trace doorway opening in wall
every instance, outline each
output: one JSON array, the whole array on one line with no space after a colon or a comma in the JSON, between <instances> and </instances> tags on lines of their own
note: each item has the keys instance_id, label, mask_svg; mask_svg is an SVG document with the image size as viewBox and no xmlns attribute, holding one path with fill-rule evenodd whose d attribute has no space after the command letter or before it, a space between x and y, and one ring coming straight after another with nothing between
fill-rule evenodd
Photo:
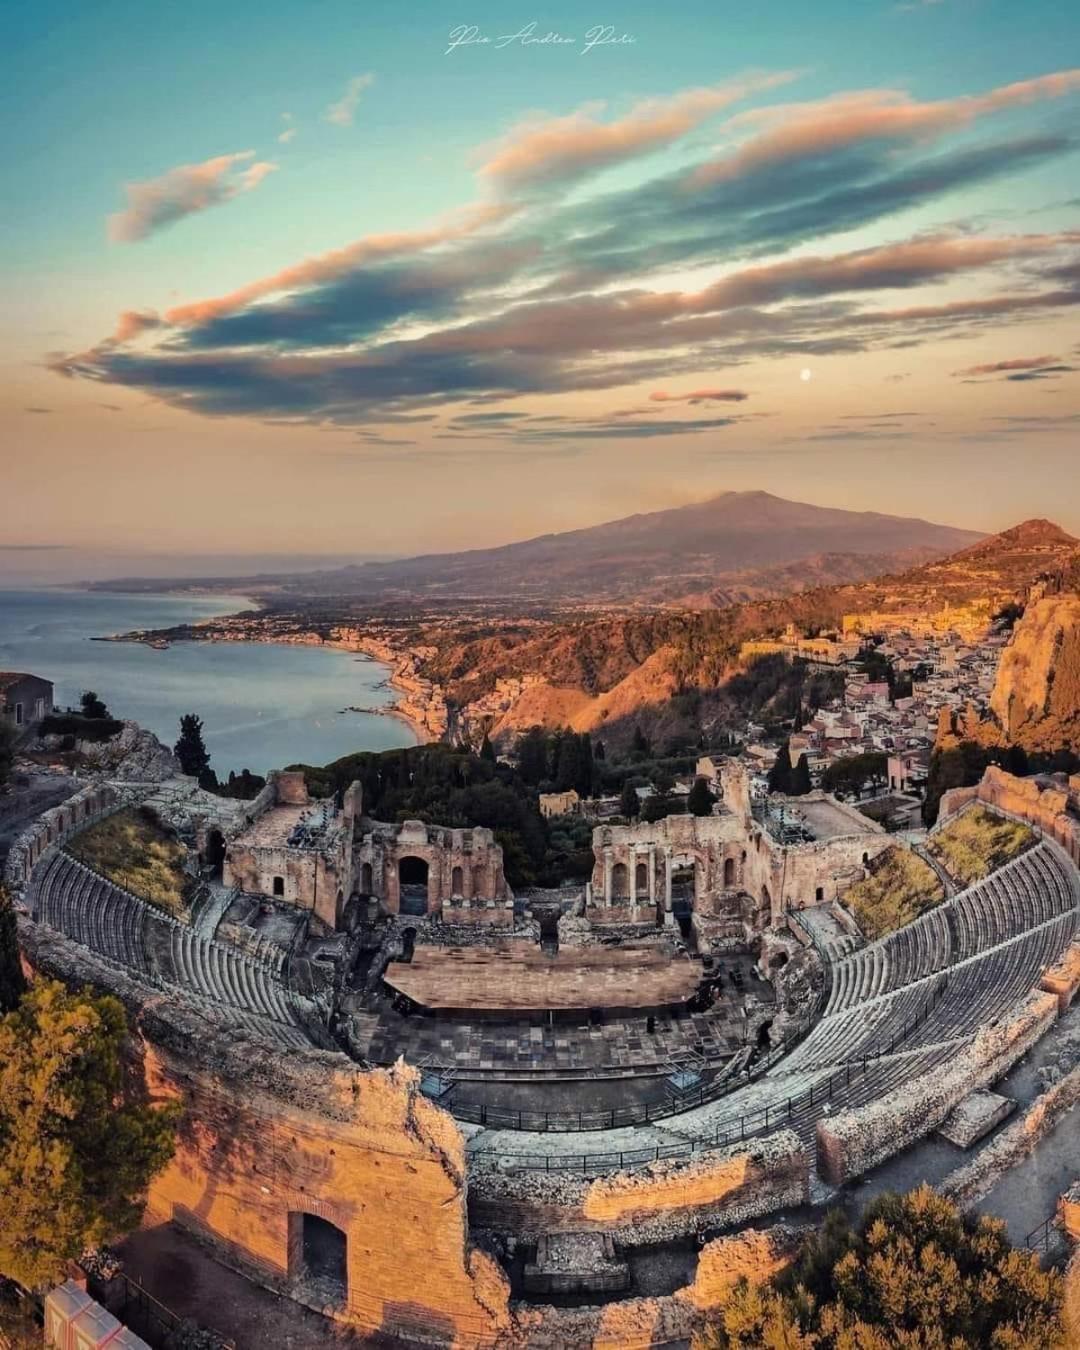
<instances>
[{"instance_id":1,"label":"doorway opening in wall","mask_svg":"<svg viewBox=\"0 0 1080 1350\"><path fill-rule=\"evenodd\" d=\"M273 881L273 890L272 892L275 897L284 897L285 891L285 882L283 876L274 876Z\"/></svg>"},{"instance_id":2,"label":"doorway opening in wall","mask_svg":"<svg viewBox=\"0 0 1080 1350\"><path fill-rule=\"evenodd\" d=\"M637 902L641 903L648 898L649 890L649 869L646 862L637 862L635 869L635 889Z\"/></svg>"},{"instance_id":3,"label":"doorway opening in wall","mask_svg":"<svg viewBox=\"0 0 1080 1350\"><path fill-rule=\"evenodd\" d=\"M398 866L399 892L399 913L416 916L426 914L428 906L429 865L426 860L413 856L400 858Z\"/></svg>"},{"instance_id":4,"label":"doorway opening in wall","mask_svg":"<svg viewBox=\"0 0 1080 1350\"><path fill-rule=\"evenodd\" d=\"M348 1285L347 1262L347 1237L344 1231L328 1220L316 1215L304 1212L294 1212L289 1215L289 1275L318 1286L321 1295L329 1302L346 1302Z\"/></svg>"},{"instance_id":5,"label":"doorway opening in wall","mask_svg":"<svg viewBox=\"0 0 1080 1350\"><path fill-rule=\"evenodd\" d=\"M226 849L224 839L221 829L211 829L207 837L205 856L205 861L212 870L215 876L221 876Z\"/></svg>"},{"instance_id":6,"label":"doorway opening in wall","mask_svg":"<svg viewBox=\"0 0 1080 1350\"><path fill-rule=\"evenodd\" d=\"M692 949L696 948L696 941L692 923L692 918L695 896L695 865L691 862L674 865L671 874L672 913L683 939Z\"/></svg>"}]
</instances>

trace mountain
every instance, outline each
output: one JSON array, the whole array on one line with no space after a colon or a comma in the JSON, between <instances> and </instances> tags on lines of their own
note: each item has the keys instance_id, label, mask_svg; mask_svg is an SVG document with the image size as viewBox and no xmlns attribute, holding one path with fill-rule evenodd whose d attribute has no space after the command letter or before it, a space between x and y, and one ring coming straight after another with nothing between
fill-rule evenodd
<instances>
[{"instance_id":1,"label":"mountain","mask_svg":"<svg viewBox=\"0 0 1080 1350\"><path fill-rule=\"evenodd\" d=\"M543 536L498 547L355 564L316 572L263 574L253 578L202 578L202 582L248 593L313 599L332 596L375 601L497 600L502 605L573 602L640 607L663 605L701 608L784 594L809 587L863 580L940 557L979 540L980 534L918 519L821 507L786 500L762 491L726 492L698 504L635 515L592 527ZM138 589L137 579L97 584L102 589ZM196 577L171 585L200 584Z\"/></svg>"},{"instance_id":2,"label":"mountain","mask_svg":"<svg viewBox=\"0 0 1080 1350\"><path fill-rule=\"evenodd\" d=\"M548 535L494 548L422 556L385 563L369 563L319 575L318 586L328 592L377 598L450 596L555 601L575 598L595 603L730 603L731 599L783 593L798 584L818 584L862 578L950 552L980 539L979 534L917 519L818 507L756 491L723 493L701 503L632 516L588 528ZM811 564L801 578L794 564ZM310 593L314 578L306 577L302 588Z\"/></svg>"},{"instance_id":3,"label":"mountain","mask_svg":"<svg viewBox=\"0 0 1080 1350\"><path fill-rule=\"evenodd\" d=\"M431 634L437 652L425 662L425 672L445 688L452 702L465 710L503 680L539 674L545 682L527 682L520 696L502 710L492 732L506 732L540 722L588 731L620 721L658 712L676 691L717 690L739 667L739 650L745 640L778 633L789 621L804 631L833 628L846 616L948 612L948 621L984 627L992 615L1036 602L1041 596L1075 590L1080 576L1080 543L1051 522L1033 519L936 561L869 581L811 588L783 596L694 611L668 609L646 614L532 626L516 634ZM1019 693L1015 706L1042 707L1047 692L1040 686ZM1017 674L1030 663L1020 658L1013 668ZM994 697L1008 701L1007 689Z\"/></svg>"}]
</instances>

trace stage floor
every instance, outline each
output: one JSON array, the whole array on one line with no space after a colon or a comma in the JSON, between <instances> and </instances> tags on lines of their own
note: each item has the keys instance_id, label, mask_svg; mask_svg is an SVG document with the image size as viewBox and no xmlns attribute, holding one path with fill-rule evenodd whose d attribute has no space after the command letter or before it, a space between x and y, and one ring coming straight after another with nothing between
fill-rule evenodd
<instances>
[{"instance_id":1,"label":"stage floor","mask_svg":"<svg viewBox=\"0 0 1080 1350\"><path fill-rule=\"evenodd\" d=\"M490 946L455 948L417 944L411 963L394 962L385 970L385 982L417 1004L436 1011L524 1013L599 1008L620 1011L682 1004L693 996L703 975L701 961L656 945L608 947L564 947L553 957L542 952L536 944L523 940L507 940Z\"/></svg>"}]
</instances>

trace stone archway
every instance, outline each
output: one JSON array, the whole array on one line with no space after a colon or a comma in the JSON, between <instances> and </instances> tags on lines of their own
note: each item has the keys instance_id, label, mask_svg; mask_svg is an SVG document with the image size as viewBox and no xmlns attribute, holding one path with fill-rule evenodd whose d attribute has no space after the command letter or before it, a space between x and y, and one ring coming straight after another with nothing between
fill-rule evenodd
<instances>
[{"instance_id":1,"label":"stone archway","mask_svg":"<svg viewBox=\"0 0 1080 1350\"><path fill-rule=\"evenodd\" d=\"M366 862L362 864L360 872L360 882L359 889L361 894L368 895L372 894L373 882L373 870L370 862Z\"/></svg>"},{"instance_id":2,"label":"stone archway","mask_svg":"<svg viewBox=\"0 0 1080 1350\"><path fill-rule=\"evenodd\" d=\"M288 1216L288 1271L290 1279L316 1285L327 1302L346 1302L348 1298L348 1239L345 1231L327 1218L307 1211L291 1211Z\"/></svg>"},{"instance_id":3,"label":"stone archway","mask_svg":"<svg viewBox=\"0 0 1080 1350\"><path fill-rule=\"evenodd\" d=\"M736 863L734 858L730 856L724 859L723 872L723 885L724 889L733 889L736 884Z\"/></svg>"},{"instance_id":4,"label":"stone archway","mask_svg":"<svg viewBox=\"0 0 1080 1350\"><path fill-rule=\"evenodd\" d=\"M648 897L649 891L649 873L648 864L643 861L638 861L635 867L635 891L638 901Z\"/></svg>"},{"instance_id":5,"label":"stone archway","mask_svg":"<svg viewBox=\"0 0 1080 1350\"><path fill-rule=\"evenodd\" d=\"M613 865L611 872L611 897L613 901L626 901L629 897L629 874L627 864L619 862Z\"/></svg>"},{"instance_id":6,"label":"stone archway","mask_svg":"<svg viewBox=\"0 0 1080 1350\"><path fill-rule=\"evenodd\" d=\"M455 899L460 899L464 897L464 872L462 866L454 866L452 870L451 879L451 896Z\"/></svg>"},{"instance_id":7,"label":"stone archway","mask_svg":"<svg viewBox=\"0 0 1080 1350\"><path fill-rule=\"evenodd\" d=\"M399 904L399 912L403 914L420 915L426 914L428 909L429 878L429 865L426 859L413 855L405 855L398 860Z\"/></svg>"}]
</instances>

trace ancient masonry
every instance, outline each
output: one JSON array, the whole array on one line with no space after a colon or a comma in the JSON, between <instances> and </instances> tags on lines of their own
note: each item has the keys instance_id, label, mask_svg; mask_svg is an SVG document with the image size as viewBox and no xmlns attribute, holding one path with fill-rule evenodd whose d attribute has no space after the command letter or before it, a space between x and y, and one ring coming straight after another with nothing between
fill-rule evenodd
<instances>
[{"instance_id":1,"label":"ancient masonry","mask_svg":"<svg viewBox=\"0 0 1080 1350\"><path fill-rule=\"evenodd\" d=\"M621 924L740 934L817 975L798 1034L738 1057L713 1090L642 1119L612 1110L606 1123L521 1112L515 1121L454 1117L414 1066L375 1068L338 1048L336 990L293 941L225 940L247 913L266 926L293 912L332 957L373 912L404 942L407 923L499 928L513 912L499 848L488 831L369 821L356 787L338 804L309 801L299 775L275 774L254 803L208 799L190 783L91 785L39 819L13 847L4 878L16 897L23 954L32 969L114 991L128 1007L135 1038L133 1058L153 1099L181 1101L187 1121L175 1156L148 1194L147 1221L172 1220L201 1238L224 1264L343 1323L407 1343L468 1347L642 1346L689 1337L740 1275L765 1279L789 1260L798 1234L746 1224L806 1200L815 1186L852 1179L941 1125L969 1095L993 1085L1070 1004L1080 983L1077 934L1080 917L1080 781L1019 781L991 769L978 788L945 797L946 815L978 802L1031 824L1032 844L1011 861L900 930L867 945L841 923L834 895L892 839L822 794L754 810L737 766L723 768L723 804L716 816L597 830L593 879L577 922L610 937ZM157 810L222 879L201 898L189 925L162 913L74 860L64 843L103 815L135 801ZM635 1250L696 1237L700 1246L692 1279L663 1297L620 1297ZM584 1278L610 1301L575 1309L544 1302ZM515 1252L531 1253L518 1276Z\"/></svg>"}]
</instances>

